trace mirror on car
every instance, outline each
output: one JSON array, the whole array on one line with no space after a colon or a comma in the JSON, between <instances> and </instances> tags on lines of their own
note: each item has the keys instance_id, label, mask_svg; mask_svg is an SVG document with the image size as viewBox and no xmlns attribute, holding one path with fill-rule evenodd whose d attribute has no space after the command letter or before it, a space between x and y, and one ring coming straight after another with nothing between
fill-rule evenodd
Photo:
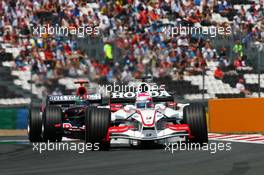
<instances>
[{"instance_id":1,"label":"mirror on car","mask_svg":"<svg viewBox=\"0 0 264 175\"><path fill-rule=\"evenodd\" d=\"M156 110L160 110L158 109L163 110L167 107L165 105L161 104L156 104L155 107Z\"/></svg>"}]
</instances>

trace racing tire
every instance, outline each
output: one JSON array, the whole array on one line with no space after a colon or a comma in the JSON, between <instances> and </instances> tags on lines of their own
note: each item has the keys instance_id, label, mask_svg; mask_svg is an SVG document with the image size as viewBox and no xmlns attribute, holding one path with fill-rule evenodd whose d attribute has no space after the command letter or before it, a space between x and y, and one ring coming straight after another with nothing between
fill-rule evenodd
<instances>
[{"instance_id":1,"label":"racing tire","mask_svg":"<svg viewBox=\"0 0 264 175\"><path fill-rule=\"evenodd\" d=\"M208 143L208 135L207 126L205 108L200 104L198 104L194 103L196 104L191 104L189 105L184 107L183 112L183 121L184 123L189 125L191 134L194 137L188 139L188 142L197 143L198 143L202 145Z\"/></svg>"},{"instance_id":2,"label":"racing tire","mask_svg":"<svg viewBox=\"0 0 264 175\"><path fill-rule=\"evenodd\" d=\"M27 126L28 136L30 142L38 142L42 141L41 133L42 131L42 117L40 113L41 113L40 107L35 106L31 106L29 110L28 122Z\"/></svg>"},{"instance_id":3,"label":"racing tire","mask_svg":"<svg viewBox=\"0 0 264 175\"><path fill-rule=\"evenodd\" d=\"M111 113L109 109L104 108L88 107L90 108L86 108L85 113L85 142L88 143L93 143L91 144L99 143L99 149L102 150L108 150L110 147L110 141L108 141L106 140L108 132L109 124L110 126L110 121Z\"/></svg>"},{"instance_id":4,"label":"racing tire","mask_svg":"<svg viewBox=\"0 0 264 175\"><path fill-rule=\"evenodd\" d=\"M59 142L62 140L62 135L63 131L62 124L62 112L60 107L56 106L47 106L45 109L43 117L42 128L43 139L44 141Z\"/></svg>"}]
</instances>

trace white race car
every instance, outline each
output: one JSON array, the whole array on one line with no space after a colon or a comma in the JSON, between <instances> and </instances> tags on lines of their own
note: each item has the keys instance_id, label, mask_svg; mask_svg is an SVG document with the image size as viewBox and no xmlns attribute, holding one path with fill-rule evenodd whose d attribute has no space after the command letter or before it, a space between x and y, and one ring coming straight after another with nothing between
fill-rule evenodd
<instances>
[{"instance_id":1,"label":"white race car","mask_svg":"<svg viewBox=\"0 0 264 175\"><path fill-rule=\"evenodd\" d=\"M203 144L208 142L208 137L205 110L201 104L178 104L172 100L171 95L165 91L154 91L150 92L142 92L138 93L132 92L127 93L120 92L112 94L110 101L109 109L103 108L96 108L88 109L87 118L89 115L89 125L87 129L88 142L93 142L97 141L101 143L104 143L103 146L110 146L110 139L128 139L131 145L135 146L144 144L145 143L159 143L174 142L178 139L183 139L186 141Z\"/></svg>"}]
</instances>

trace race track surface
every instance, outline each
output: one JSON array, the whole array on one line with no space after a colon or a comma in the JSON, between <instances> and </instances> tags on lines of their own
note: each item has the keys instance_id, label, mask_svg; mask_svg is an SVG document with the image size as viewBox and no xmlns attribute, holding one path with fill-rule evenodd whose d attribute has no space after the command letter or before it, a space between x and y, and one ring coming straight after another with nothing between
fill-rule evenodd
<instances>
[{"instance_id":1,"label":"race track surface","mask_svg":"<svg viewBox=\"0 0 264 175\"><path fill-rule=\"evenodd\" d=\"M0 175L40 175L55 174L57 175L76 174L94 175L92 174L118 175L122 174L131 175L143 174L160 175L195 175L264 175L264 144L240 143L231 142L232 147L231 151L219 151L213 154L208 151L177 151L173 153L167 151L163 148L133 149L125 145L113 145L110 151L88 151L82 154L71 151L47 151L40 153L32 150L33 146L27 142L22 141L27 137L0 137L0 140L10 140L10 142L4 143L0 143ZM17 140L20 142L14 142L11 140ZM209 141L212 143L218 141Z\"/></svg>"}]
</instances>

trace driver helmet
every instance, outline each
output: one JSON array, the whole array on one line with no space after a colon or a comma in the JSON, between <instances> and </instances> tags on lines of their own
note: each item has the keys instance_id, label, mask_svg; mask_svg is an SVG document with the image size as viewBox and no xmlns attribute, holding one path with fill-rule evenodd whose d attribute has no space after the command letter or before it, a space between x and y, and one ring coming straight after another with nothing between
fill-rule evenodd
<instances>
[{"instance_id":1,"label":"driver helmet","mask_svg":"<svg viewBox=\"0 0 264 175\"><path fill-rule=\"evenodd\" d=\"M77 94L76 94L77 96L76 101L76 105L88 105L87 95L87 91L85 87L81 86L77 89Z\"/></svg>"},{"instance_id":2,"label":"driver helmet","mask_svg":"<svg viewBox=\"0 0 264 175\"><path fill-rule=\"evenodd\" d=\"M76 101L76 105L88 105L89 104L87 98L83 96L77 96L75 103Z\"/></svg>"},{"instance_id":3,"label":"driver helmet","mask_svg":"<svg viewBox=\"0 0 264 175\"><path fill-rule=\"evenodd\" d=\"M153 108L153 102L152 98L149 94L144 92L145 93L139 93L137 97L136 98L136 104L135 102L136 107L141 109L144 108Z\"/></svg>"}]
</instances>

